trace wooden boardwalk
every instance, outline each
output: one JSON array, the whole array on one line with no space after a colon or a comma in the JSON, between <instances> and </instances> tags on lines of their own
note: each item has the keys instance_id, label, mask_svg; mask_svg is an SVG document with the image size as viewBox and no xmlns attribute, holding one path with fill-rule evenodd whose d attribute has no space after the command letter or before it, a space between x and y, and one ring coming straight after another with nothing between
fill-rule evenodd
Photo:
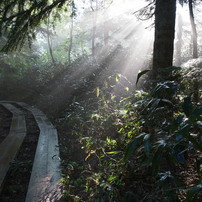
<instances>
[{"instance_id":1,"label":"wooden boardwalk","mask_svg":"<svg viewBox=\"0 0 202 202\"><path fill-rule=\"evenodd\" d=\"M59 201L61 197L61 192L60 187L58 184L60 180L61 176L60 166L59 149L57 131L50 121L47 119L46 115L39 110L24 103L17 102L15 103L30 111L33 115L40 129L40 133L37 147L34 161L32 170L29 184L26 198L26 202L52 201ZM3 106L8 105L13 105L9 104L3 103L2 102ZM7 149L4 153L8 153L11 151ZM1 156L1 151L0 154Z\"/></svg>"},{"instance_id":2,"label":"wooden boardwalk","mask_svg":"<svg viewBox=\"0 0 202 202\"><path fill-rule=\"evenodd\" d=\"M1 103L1 105L5 107L7 109L13 114L12 121L9 134L0 145L0 189L1 189L6 175L8 170L9 170L10 164L14 159L23 141L26 134L26 130L25 117L22 111L18 109L12 105L7 103Z\"/></svg>"}]
</instances>

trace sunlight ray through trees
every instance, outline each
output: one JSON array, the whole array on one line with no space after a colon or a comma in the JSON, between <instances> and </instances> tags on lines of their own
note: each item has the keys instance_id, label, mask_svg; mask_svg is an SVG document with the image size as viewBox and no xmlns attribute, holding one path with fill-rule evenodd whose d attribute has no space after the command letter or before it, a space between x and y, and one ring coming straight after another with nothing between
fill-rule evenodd
<instances>
[{"instance_id":1,"label":"sunlight ray through trees","mask_svg":"<svg viewBox=\"0 0 202 202\"><path fill-rule=\"evenodd\" d=\"M101 201L105 202L112 201L120 202L125 201L196 201L202 198L201 192L202 160L201 132L202 126L202 20L202 0L33 0L0 0L0 100L15 100L24 102L42 109L52 121L58 130L59 145L62 170L61 183L62 197L67 201ZM17 196L22 197L20 189L28 190L21 183L18 175L12 176L8 173L7 185L0 196L0 201L6 199L15 200ZM0 106L0 141L4 139L5 134L8 130L8 116ZM23 165L31 163L28 152L22 152L27 161L14 170L24 169ZM36 129L30 128L29 138L31 143ZM19 182L19 186L13 187L10 181ZM28 115L25 122L31 126Z\"/></svg>"}]
</instances>

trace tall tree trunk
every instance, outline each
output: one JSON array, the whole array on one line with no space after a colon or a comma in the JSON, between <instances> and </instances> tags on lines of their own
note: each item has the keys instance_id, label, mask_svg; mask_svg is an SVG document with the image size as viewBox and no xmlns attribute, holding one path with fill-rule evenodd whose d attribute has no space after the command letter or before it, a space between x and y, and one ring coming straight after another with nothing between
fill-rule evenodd
<instances>
[{"instance_id":1,"label":"tall tree trunk","mask_svg":"<svg viewBox=\"0 0 202 202\"><path fill-rule=\"evenodd\" d=\"M182 27L183 25L182 16L179 12L178 14L177 29L176 28L177 32L177 36L176 49L176 56L175 54L176 58L176 65L179 66L180 66L182 62L181 59L182 43Z\"/></svg>"},{"instance_id":2,"label":"tall tree trunk","mask_svg":"<svg viewBox=\"0 0 202 202\"><path fill-rule=\"evenodd\" d=\"M109 41L109 25L108 27L109 21L106 7L105 3L106 4L105 0L104 1L104 27L103 25L104 33L104 45L107 46Z\"/></svg>"},{"instance_id":3,"label":"tall tree trunk","mask_svg":"<svg viewBox=\"0 0 202 202\"><path fill-rule=\"evenodd\" d=\"M71 62L71 54L73 43L73 35L74 21L74 16L76 15L75 10L76 10L74 0L73 0L71 5L71 9L72 9L70 17L71 17L70 28L70 39L68 51L68 64L72 63Z\"/></svg>"},{"instance_id":4,"label":"tall tree trunk","mask_svg":"<svg viewBox=\"0 0 202 202\"><path fill-rule=\"evenodd\" d=\"M96 5L94 9L93 5L93 1L92 3L93 0L92 0L90 1L91 5L91 8L93 12L92 15L92 26L93 24L92 31L92 58L95 59L95 37L96 31L97 15L98 5L98 1L96 0Z\"/></svg>"},{"instance_id":5,"label":"tall tree trunk","mask_svg":"<svg viewBox=\"0 0 202 202\"><path fill-rule=\"evenodd\" d=\"M173 60L174 41L175 31L175 26L176 6L176 0L156 0L155 17L155 38L154 42L153 61L153 78L157 78L162 75L160 75L159 70L166 67L172 66Z\"/></svg>"},{"instance_id":6,"label":"tall tree trunk","mask_svg":"<svg viewBox=\"0 0 202 202\"><path fill-rule=\"evenodd\" d=\"M50 24L49 19L48 17L47 24L47 39L48 43L49 51L53 65L55 65L55 60L53 54L52 47L52 43L50 33Z\"/></svg>"},{"instance_id":7,"label":"tall tree trunk","mask_svg":"<svg viewBox=\"0 0 202 202\"><path fill-rule=\"evenodd\" d=\"M93 22L92 35L92 54L93 60L95 57L95 38L96 28L96 24L93 18ZM94 16L94 15L93 14L93 16Z\"/></svg>"},{"instance_id":8,"label":"tall tree trunk","mask_svg":"<svg viewBox=\"0 0 202 202\"><path fill-rule=\"evenodd\" d=\"M68 54L68 64L72 63L71 62L71 54L73 42L73 34L74 20L72 15L70 25L70 40L69 38L70 42L69 40Z\"/></svg>"},{"instance_id":9,"label":"tall tree trunk","mask_svg":"<svg viewBox=\"0 0 202 202\"><path fill-rule=\"evenodd\" d=\"M192 30L192 35L193 51L193 58L198 58L197 42L197 33L196 26L194 18L193 7L193 0L189 0L189 11L190 19Z\"/></svg>"}]
</instances>

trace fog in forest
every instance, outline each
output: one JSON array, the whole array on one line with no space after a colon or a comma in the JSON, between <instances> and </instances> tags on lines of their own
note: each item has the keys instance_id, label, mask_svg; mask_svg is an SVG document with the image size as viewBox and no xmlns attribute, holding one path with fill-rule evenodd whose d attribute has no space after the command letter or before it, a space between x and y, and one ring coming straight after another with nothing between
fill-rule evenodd
<instances>
[{"instance_id":1,"label":"fog in forest","mask_svg":"<svg viewBox=\"0 0 202 202\"><path fill-rule=\"evenodd\" d=\"M92 63L101 64L105 63L106 67L128 76L133 76L129 79L135 79L135 74L143 68L148 68L151 64L153 40L154 35L153 22L153 18L146 20L142 13L140 14L142 8L149 4L143 1L126 1L120 1L112 2L108 5L99 4L99 3L91 5L85 4L82 6L79 1L75 2L76 12L76 16L75 16L67 22L67 17L62 17L61 21L57 24L55 28L50 30L52 33L50 37L52 42L53 55L58 63L65 63L68 59L68 53L64 53L58 57L54 54L57 50L64 51L63 48L68 51L68 45L72 39L72 47L70 55L71 61L72 62L77 59L78 56L84 54L91 55ZM41 52L41 54L48 51L47 37L42 35L39 33L37 38L38 40L34 43ZM70 29L72 29L72 36L70 36ZM65 40L67 44L61 45ZM78 71L82 71L81 67Z\"/></svg>"},{"instance_id":2,"label":"fog in forest","mask_svg":"<svg viewBox=\"0 0 202 202\"><path fill-rule=\"evenodd\" d=\"M89 55L94 63L99 65L104 63L108 65L104 66L113 70L117 70L117 72L126 76L131 80L135 81L137 72L143 69L150 69L152 65L152 54L154 38L154 19L153 15L154 11L152 4L145 10L144 8L150 4L141 0L131 1L123 1L119 0L105 5L96 1L91 4L82 3L79 1L75 1L75 16L70 20L67 14L61 15L61 19L54 28L50 26L50 33L51 46L56 63L66 63L68 60L68 50L70 57L71 63L83 55ZM174 65L179 65L191 58L191 29L188 8L187 4L182 7L179 3L177 6L176 23L175 49L174 60ZM47 36L40 33L37 36L37 40L34 44L39 52L43 55L44 53L49 54L47 40ZM197 12L196 25L199 33L201 32L200 24L198 22L201 16ZM198 33L199 55L201 51L201 41L200 34ZM84 68L85 74L89 74L85 71L93 71L90 69ZM71 50L68 49L71 42ZM78 71L83 71L81 67ZM77 79L74 75L73 79ZM179 48L179 43L181 44Z\"/></svg>"},{"instance_id":3,"label":"fog in forest","mask_svg":"<svg viewBox=\"0 0 202 202\"><path fill-rule=\"evenodd\" d=\"M51 79L51 74L55 74L60 68L69 69L69 73L61 73L61 80L57 77L57 83L52 82L50 92L45 92L49 96L54 97L57 93L63 89L62 85L69 85L75 82L74 86L81 85L83 81L88 80L95 72L99 72L99 76L96 77L97 83L103 85L109 77L119 77L121 79L116 85L122 81L127 89L130 87L134 88L138 72L142 70L152 68L152 60L154 37L154 5L148 1L137 0L102 1L79 1L74 0L74 5L69 5L65 11L57 12L53 12L36 30L36 40L32 41L31 51L26 45L20 52L13 52L7 55L2 53L1 58L10 66L11 74L17 73L19 77L29 77L31 86L37 86L33 82L37 80L42 83L47 80ZM178 66L192 58L192 38L188 7L188 4L181 5L177 3L176 22L176 26L174 58L173 64ZM198 52L200 57L202 51L201 46L202 41L201 37L201 15L197 6L195 20L197 25L198 39ZM67 94L72 95L74 88L69 88ZM10 70L5 68L5 73ZM29 75L26 76L25 72ZM59 85L60 82L64 83Z\"/></svg>"},{"instance_id":4,"label":"fog in forest","mask_svg":"<svg viewBox=\"0 0 202 202\"><path fill-rule=\"evenodd\" d=\"M73 201L84 202L100 201L104 202L151 201L202 201L202 79L202 0L57 0L22 0L14 1L0 0L0 166L0 201Z\"/></svg>"}]
</instances>

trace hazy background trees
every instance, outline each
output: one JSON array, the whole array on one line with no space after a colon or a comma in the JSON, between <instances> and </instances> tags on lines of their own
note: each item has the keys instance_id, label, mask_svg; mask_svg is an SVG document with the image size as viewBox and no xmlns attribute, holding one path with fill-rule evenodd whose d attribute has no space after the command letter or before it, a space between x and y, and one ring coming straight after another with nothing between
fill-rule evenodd
<instances>
[{"instance_id":1,"label":"hazy background trees","mask_svg":"<svg viewBox=\"0 0 202 202\"><path fill-rule=\"evenodd\" d=\"M99 61L102 57L106 58L118 47L126 48L126 52L130 52L130 57L128 54L128 61L132 62L136 60L137 56L135 55L136 49L141 49L135 44L139 44L143 37L147 40L148 36L144 36L145 32L150 33L149 41L140 46L144 47L146 43L153 43L154 35L154 31L151 23L155 22L155 38L154 45L150 45L148 52L139 54L145 62L146 54L151 60L152 49L154 50L153 55L153 67L158 69L161 66L172 66L173 45L175 20L175 10L174 6L177 3L177 16L176 20L175 47L174 63L178 65L192 57L196 58L200 55L201 49L199 45L201 40L197 35L197 31L200 32L200 24L196 23L200 17L198 13L194 17L194 8L200 8L200 1L179 1L180 3L167 1L140 1L133 3L131 7L127 6L126 11L114 10L113 6L116 2L104 0L99 2L94 0L81 2L73 1L66 2L61 0L55 1L51 3L44 0L39 3L36 1L25 1L15 2L1 1L1 9L0 13L1 17L1 43L4 51L21 48L24 43L30 44L32 40L34 46L38 49L35 54L39 53L40 59L45 58L47 63L50 58L53 64L58 62L63 64L68 62L69 64L77 58L83 55L91 55ZM162 22L163 16L170 26L169 31L168 30L163 33L165 23L159 23L158 21ZM185 13L185 9L189 10L190 21L186 18L182 17ZM140 15L144 18L148 18L147 22L142 23ZM159 39L167 43L157 42L160 35L166 39ZM164 3L167 8L172 7L168 13L168 9L161 9ZM154 8L156 4L156 20L154 21ZM47 28L47 37L41 32ZM169 51L166 53L162 53L160 45L164 51ZM172 18L169 23L167 21L168 17ZM123 4L127 5L131 1L127 1ZM170 44L168 48L162 47L166 45ZM179 10L184 10L182 15ZM191 37L190 42L186 39ZM144 62L147 67L149 64ZM137 15L139 20L135 19ZM167 37L166 33L171 35ZM140 64L138 69L142 68ZM182 4L183 8L179 8ZM167 41L170 37L170 42Z\"/></svg>"}]
</instances>

